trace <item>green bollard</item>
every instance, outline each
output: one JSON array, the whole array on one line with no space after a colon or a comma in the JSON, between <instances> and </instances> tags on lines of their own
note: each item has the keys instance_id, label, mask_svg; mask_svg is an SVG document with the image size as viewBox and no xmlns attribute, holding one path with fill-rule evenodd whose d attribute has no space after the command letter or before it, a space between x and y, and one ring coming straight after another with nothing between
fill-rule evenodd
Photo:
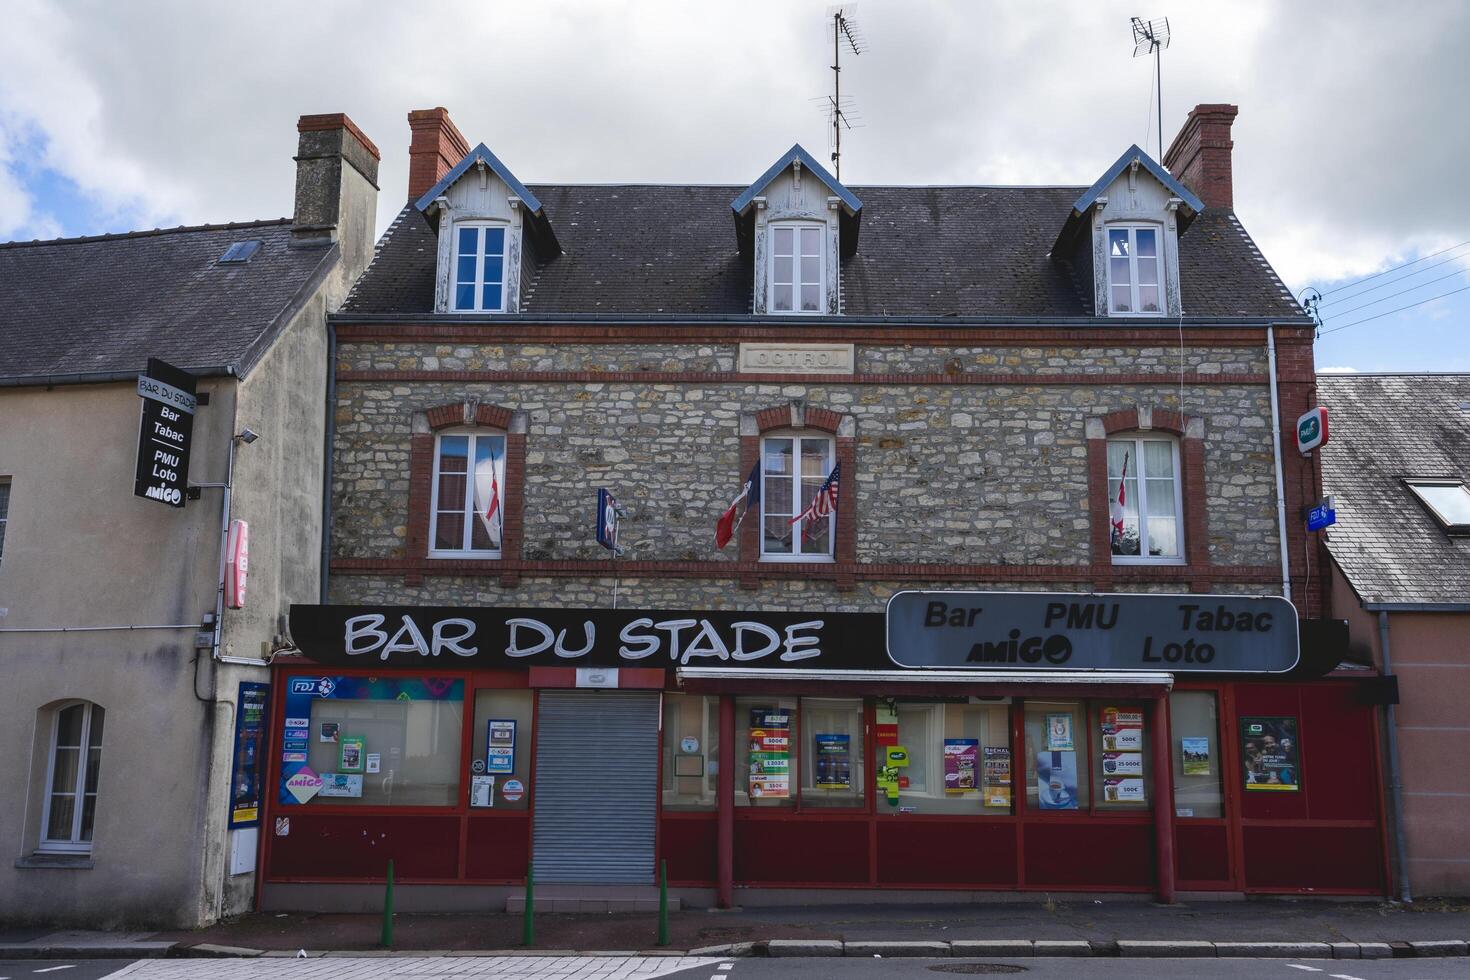
<instances>
[{"instance_id":1,"label":"green bollard","mask_svg":"<svg viewBox=\"0 0 1470 980\"><path fill-rule=\"evenodd\" d=\"M393 944L394 874L393 860L389 859L387 866L387 872L380 944L383 948L391 949Z\"/></svg>"},{"instance_id":2,"label":"green bollard","mask_svg":"<svg viewBox=\"0 0 1470 980\"><path fill-rule=\"evenodd\" d=\"M659 916L657 945L661 947L669 946L668 895L666 869L666 860L660 860L659 891Z\"/></svg>"},{"instance_id":3,"label":"green bollard","mask_svg":"<svg viewBox=\"0 0 1470 980\"><path fill-rule=\"evenodd\" d=\"M534 891L534 862L528 864L524 905L523 912L523 922L522 945L529 947L534 945L534 923L533 919Z\"/></svg>"}]
</instances>

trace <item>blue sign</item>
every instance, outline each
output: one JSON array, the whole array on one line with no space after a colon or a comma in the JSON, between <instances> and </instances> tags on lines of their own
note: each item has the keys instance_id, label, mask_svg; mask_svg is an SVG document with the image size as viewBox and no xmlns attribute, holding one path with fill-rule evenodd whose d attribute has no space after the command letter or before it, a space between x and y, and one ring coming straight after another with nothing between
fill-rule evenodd
<instances>
[{"instance_id":1,"label":"blue sign","mask_svg":"<svg viewBox=\"0 0 1470 980\"><path fill-rule=\"evenodd\" d=\"M1306 526L1308 531L1318 531L1335 524L1336 520L1336 513L1334 509L1324 505L1311 508Z\"/></svg>"},{"instance_id":2,"label":"blue sign","mask_svg":"<svg viewBox=\"0 0 1470 980\"><path fill-rule=\"evenodd\" d=\"M596 533L597 543L616 554L618 550L617 545L618 523L620 509L614 496L606 488L599 488Z\"/></svg>"},{"instance_id":3,"label":"blue sign","mask_svg":"<svg viewBox=\"0 0 1470 980\"><path fill-rule=\"evenodd\" d=\"M265 732L268 715L269 684L256 682L241 682L238 689L230 790L229 825L231 829L258 825L261 806Z\"/></svg>"}]
</instances>

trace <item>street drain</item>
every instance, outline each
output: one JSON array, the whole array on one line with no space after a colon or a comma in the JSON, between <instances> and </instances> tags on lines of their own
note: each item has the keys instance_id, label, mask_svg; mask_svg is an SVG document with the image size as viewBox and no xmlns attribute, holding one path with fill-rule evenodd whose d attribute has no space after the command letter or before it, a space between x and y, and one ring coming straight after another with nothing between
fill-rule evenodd
<instances>
[{"instance_id":1,"label":"street drain","mask_svg":"<svg viewBox=\"0 0 1470 980\"><path fill-rule=\"evenodd\" d=\"M943 973L973 975L992 975L1021 973L1026 971L1028 967L1005 964L970 963L942 964L928 966L929 970Z\"/></svg>"}]
</instances>

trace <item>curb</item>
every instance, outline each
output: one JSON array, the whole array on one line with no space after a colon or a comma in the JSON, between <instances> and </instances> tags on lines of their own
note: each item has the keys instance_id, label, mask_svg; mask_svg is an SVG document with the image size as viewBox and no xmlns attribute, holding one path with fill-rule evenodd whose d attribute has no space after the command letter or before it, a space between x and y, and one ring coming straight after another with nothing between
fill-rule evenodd
<instances>
[{"instance_id":1,"label":"curb","mask_svg":"<svg viewBox=\"0 0 1470 980\"><path fill-rule=\"evenodd\" d=\"M0 944L0 959L17 960L64 959L148 959L168 957L178 955L179 942L141 942L122 945L41 946L29 944Z\"/></svg>"}]
</instances>

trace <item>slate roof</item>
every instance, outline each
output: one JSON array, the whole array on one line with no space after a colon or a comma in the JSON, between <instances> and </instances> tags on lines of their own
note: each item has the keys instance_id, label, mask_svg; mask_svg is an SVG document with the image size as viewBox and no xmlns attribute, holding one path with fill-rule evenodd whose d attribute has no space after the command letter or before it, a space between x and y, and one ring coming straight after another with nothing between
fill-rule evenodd
<instances>
[{"instance_id":1,"label":"slate roof","mask_svg":"<svg viewBox=\"0 0 1470 980\"><path fill-rule=\"evenodd\" d=\"M1337 524L1328 531L1328 549L1359 597L1366 603L1470 603L1470 538L1450 537L1401 481L1407 476L1459 478L1470 483L1470 406L1470 374L1431 374L1341 375L1318 375L1318 396L1329 412L1329 443L1321 450L1325 490L1336 496Z\"/></svg>"},{"instance_id":2,"label":"slate roof","mask_svg":"<svg viewBox=\"0 0 1470 980\"><path fill-rule=\"evenodd\" d=\"M842 265L843 312L848 316L1071 317L1092 315L1090 283L1079 286L1067 265L1051 261L1048 253L1084 187L871 187L850 188L863 203L863 233L857 252ZM750 314L753 273L739 255L729 202L745 188L731 185L532 185L565 253L540 264L522 304L522 314ZM1206 210L1180 239L1181 284L1186 317L1302 318L1302 312L1231 211ZM342 308L342 314L430 314L433 309L435 238L429 222L410 205L400 213L378 244L376 257Z\"/></svg>"},{"instance_id":3,"label":"slate roof","mask_svg":"<svg viewBox=\"0 0 1470 980\"><path fill-rule=\"evenodd\" d=\"M58 383L138 373L151 355L200 374L246 373L271 342L298 295L309 290L336 252L325 248L289 248L291 220L283 219L0 245L0 379L9 384ZM233 242L260 239L262 247L244 264L218 264L217 260Z\"/></svg>"}]
</instances>

